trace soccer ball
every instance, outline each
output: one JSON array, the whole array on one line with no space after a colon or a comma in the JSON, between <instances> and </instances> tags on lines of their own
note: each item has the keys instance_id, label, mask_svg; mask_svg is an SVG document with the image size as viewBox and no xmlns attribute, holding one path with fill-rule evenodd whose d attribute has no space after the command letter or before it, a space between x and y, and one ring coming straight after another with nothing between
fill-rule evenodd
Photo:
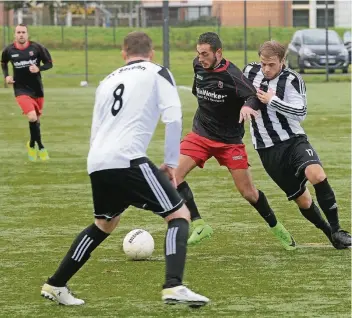
<instances>
[{"instance_id":1,"label":"soccer ball","mask_svg":"<svg viewBox=\"0 0 352 318\"><path fill-rule=\"evenodd\" d=\"M154 240L150 233L142 229L134 229L128 233L125 237L123 241L123 250L129 259L134 260L144 260L150 257L154 250Z\"/></svg>"}]
</instances>

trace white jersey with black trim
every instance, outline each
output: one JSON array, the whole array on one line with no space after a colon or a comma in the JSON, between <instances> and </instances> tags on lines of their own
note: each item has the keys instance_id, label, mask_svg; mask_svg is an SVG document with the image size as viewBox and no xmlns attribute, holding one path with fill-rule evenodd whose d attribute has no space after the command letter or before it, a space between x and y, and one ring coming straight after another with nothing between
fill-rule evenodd
<instances>
[{"instance_id":1,"label":"white jersey with black trim","mask_svg":"<svg viewBox=\"0 0 352 318\"><path fill-rule=\"evenodd\" d=\"M243 73L253 84L257 88L264 85L275 92L275 96L271 99L267 105L258 110L258 117L251 121L250 132L251 130L252 139L255 149L259 149L271 147L293 137L306 134L300 124L305 118L307 114L307 104L305 83L300 75L294 71L288 68L284 68L276 78L270 80L265 78L261 68L261 64L257 63L250 63L245 68Z\"/></svg>"},{"instance_id":2,"label":"white jersey with black trim","mask_svg":"<svg viewBox=\"0 0 352 318\"><path fill-rule=\"evenodd\" d=\"M174 79L170 71L162 66L147 61L139 60L131 62L108 75L100 84L96 91L95 102L92 122L90 146L87 162L87 169L89 174L95 171L110 169L130 167L130 160L146 156L147 149L160 117L162 122L166 124L165 141L165 154L164 163L175 168L178 164L182 126L182 119L181 104Z\"/></svg>"}]
</instances>

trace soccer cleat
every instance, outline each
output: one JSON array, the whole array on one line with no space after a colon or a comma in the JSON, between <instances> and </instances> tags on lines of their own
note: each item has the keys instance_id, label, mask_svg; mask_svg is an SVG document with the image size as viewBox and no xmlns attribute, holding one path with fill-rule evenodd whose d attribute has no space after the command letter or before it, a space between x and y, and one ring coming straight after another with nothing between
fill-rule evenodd
<instances>
[{"instance_id":1,"label":"soccer cleat","mask_svg":"<svg viewBox=\"0 0 352 318\"><path fill-rule=\"evenodd\" d=\"M190 307L197 308L195 307L200 307L205 305L209 302L208 298L199 294L195 293L186 287L182 285L180 286L173 287L171 288L167 288L162 290L162 299L166 305L167 304L173 305L176 304L186 304Z\"/></svg>"},{"instance_id":2,"label":"soccer cleat","mask_svg":"<svg viewBox=\"0 0 352 318\"><path fill-rule=\"evenodd\" d=\"M339 230L335 232L332 234L332 238L333 244L335 248L340 249L351 247L351 235L346 231L339 229Z\"/></svg>"},{"instance_id":3,"label":"soccer cleat","mask_svg":"<svg viewBox=\"0 0 352 318\"><path fill-rule=\"evenodd\" d=\"M50 158L48 154L48 151L44 148L43 148L38 151L40 159L43 161L48 161Z\"/></svg>"},{"instance_id":4,"label":"soccer cleat","mask_svg":"<svg viewBox=\"0 0 352 318\"><path fill-rule=\"evenodd\" d=\"M30 161L35 162L37 159L37 149L34 147L30 147L30 143L28 140L26 147L27 145L28 158Z\"/></svg>"},{"instance_id":5,"label":"soccer cleat","mask_svg":"<svg viewBox=\"0 0 352 318\"><path fill-rule=\"evenodd\" d=\"M296 243L292 236L291 235L280 222L277 222L276 226L272 227L271 230L275 236L279 239L280 242L286 250L295 250L296 248Z\"/></svg>"},{"instance_id":6,"label":"soccer cleat","mask_svg":"<svg viewBox=\"0 0 352 318\"><path fill-rule=\"evenodd\" d=\"M187 242L190 245L194 245L202 241L203 240L211 237L213 233L213 230L209 225L205 224L204 220L200 219L198 219L192 222L192 226L193 230Z\"/></svg>"},{"instance_id":7,"label":"soccer cleat","mask_svg":"<svg viewBox=\"0 0 352 318\"><path fill-rule=\"evenodd\" d=\"M65 286L66 287L55 287L45 283L42 288L41 292L41 296L52 301L56 301L60 304L69 306L76 305L83 305L85 302L82 300L74 297L70 290Z\"/></svg>"}]
</instances>

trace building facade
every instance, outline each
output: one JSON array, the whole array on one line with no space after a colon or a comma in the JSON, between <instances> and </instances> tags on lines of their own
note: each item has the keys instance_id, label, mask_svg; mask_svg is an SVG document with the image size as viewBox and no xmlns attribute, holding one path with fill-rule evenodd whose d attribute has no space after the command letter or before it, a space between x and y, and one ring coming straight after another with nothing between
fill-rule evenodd
<instances>
[{"instance_id":1,"label":"building facade","mask_svg":"<svg viewBox=\"0 0 352 318\"><path fill-rule=\"evenodd\" d=\"M247 27L264 27L269 25L276 27L280 26L285 27L292 26L292 1L273 0L271 1L220 1L214 0L212 3L212 15L219 17L222 26L233 26L244 27L244 11L246 10L247 22Z\"/></svg>"}]
</instances>

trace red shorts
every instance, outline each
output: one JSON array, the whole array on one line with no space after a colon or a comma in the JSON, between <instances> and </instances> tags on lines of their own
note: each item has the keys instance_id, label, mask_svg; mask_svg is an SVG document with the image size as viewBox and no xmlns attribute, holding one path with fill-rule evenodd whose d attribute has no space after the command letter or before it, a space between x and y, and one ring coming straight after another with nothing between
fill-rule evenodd
<instances>
[{"instance_id":1,"label":"red shorts","mask_svg":"<svg viewBox=\"0 0 352 318\"><path fill-rule=\"evenodd\" d=\"M43 97L35 98L25 95L21 95L16 97L16 100L23 112L23 114L27 114L31 111L36 111L37 116L40 116L42 113L42 111L44 103L44 99Z\"/></svg>"},{"instance_id":2,"label":"red shorts","mask_svg":"<svg viewBox=\"0 0 352 318\"><path fill-rule=\"evenodd\" d=\"M248 157L245 148L245 144L227 144L220 142L211 140L201 136L193 132L191 132L185 136L181 143L181 154L191 157L197 164L202 169L207 160L213 156L214 156L221 166L225 166L230 169L248 169L249 166L248 161Z\"/></svg>"}]
</instances>

